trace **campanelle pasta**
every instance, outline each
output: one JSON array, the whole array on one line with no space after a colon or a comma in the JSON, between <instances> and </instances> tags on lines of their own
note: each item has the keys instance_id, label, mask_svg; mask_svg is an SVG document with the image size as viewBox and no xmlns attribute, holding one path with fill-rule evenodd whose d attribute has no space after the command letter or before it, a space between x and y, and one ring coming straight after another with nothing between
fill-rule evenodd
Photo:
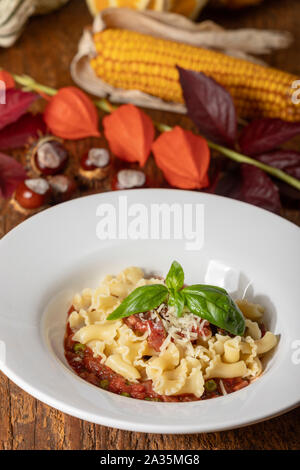
<instances>
[{"instance_id":1,"label":"campanelle pasta","mask_svg":"<svg viewBox=\"0 0 300 470\"><path fill-rule=\"evenodd\" d=\"M259 305L244 300L236 301L245 319L245 334L235 336L211 324L206 320L194 314L185 306L181 317L176 316L174 306L169 306L164 302L153 310L113 320L106 319L135 288L155 284L164 285L164 280L157 278L145 279L142 269L130 266L116 276L106 276L97 289L86 289L75 295L69 312L65 344L66 356L70 365L81 377L103 388L122 395L151 400L174 401L184 401L214 397L237 390L247 385L262 373L261 356L275 347L278 341L274 334L264 329L262 318L264 309Z\"/></svg>"}]
</instances>

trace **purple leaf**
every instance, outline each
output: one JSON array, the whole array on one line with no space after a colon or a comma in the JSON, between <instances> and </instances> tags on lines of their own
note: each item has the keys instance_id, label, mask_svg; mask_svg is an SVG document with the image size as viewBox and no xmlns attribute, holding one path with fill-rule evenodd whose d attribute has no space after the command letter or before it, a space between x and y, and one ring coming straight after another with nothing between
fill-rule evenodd
<instances>
[{"instance_id":1,"label":"purple leaf","mask_svg":"<svg viewBox=\"0 0 300 470\"><path fill-rule=\"evenodd\" d=\"M294 123L288 122L278 119L261 118L254 120L243 129L239 139L239 144L242 152L249 156L258 155L274 149L300 133L300 122Z\"/></svg>"},{"instance_id":2,"label":"purple leaf","mask_svg":"<svg viewBox=\"0 0 300 470\"><path fill-rule=\"evenodd\" d=\"M295 208L299 210L300 195L300 191L286 183L280 180L279 179L276 183L278 187L280 193L280 197L285 208Z\"/></svg>"},{"instance_id":3,"label":"purple leaf","mask_svg":"<svg viewBox=\"0 0 300 470\"><path fill-rule=\"evenodd\" d=\"M235 107L230 93L213 79L201 72L197 72L177 67L184 98L188 114L197 127L201 134L219 144L224 144L233 147L237 137L237 120Z\"/></svg>"},{"instance_id":4,"label":"purple leaf","mask_svg":"<svg viewBox=\"0 0 300 470\"><path fill-rule=\"evenodd\" d=\"M300 180L300 153L294 150L282 149L283 150L278 150L264 154L254 157L261 162L279 169Z\"/></svg>"},{"instance_id":5,"label":"purple leaf","mask_svg":"<svg viewBox=\"0 0 300 470\"><path fill-rule=\"evenodd\" d=\"M251 165L243 164L242 165L234 167L227 171L219 181L215 189L215 194L216 194L250 203L274 212L278 213L280 209L281 205L277 186L272 181L263 171Z\"/></svg>"},{"instance_id":6,"label":"purple leaf","mask_svg":"<svg viewBox=\"0 0 300 470\"><path fill-rule=\"evenodd\" d=\"M278 188L264 171L252 165L242 164L241 167L242 180L241 195L241 200L279 214L281 205Z\"/></svg>"},{"instance_id":7,"label":"purple leaf","mask_svg":"<svg viewBox=\"0 0 300 470\"><path fill-rule=\"evenodd\" d=\"M214 192L215 194L240 200L241 198L241 183L240 168L238 167L234 169L226 172L220 179L217 184Z\"/></svg>"},{"instance_id":8,"label":"purple leaf","mask_svg":"<svg viewBox=\"0 0 300 470\"><path fill-rule=\"evenodd\" d=\"M26 112L29 107L39 96L35 94L30 92L25 92L19 89L11 89L6 90L6 104L0 104L0 129L16 121Z\"/></svg>"},{"instance_id":9,"label":"purple leaf","mask_svg":"<svg viewBox=\"0 0 300 470\"><path fill-rule=\"evenodd\" d=\"M0 152L0 197L9 198L13 193L21 180L22 182L26 177L26 173L22 165L13 158L6 155Z\"/></svg>"},{"instance_id":10,"label":"purple leaf","mask_svg":"<svg viewBox=\"0 0 300 470\"><path fill-rule=\"evenodd\" d=\"M34 138L41 134L46 134L47 127L43 119L43 115L40 113L34 115L30 113L27 113L22 116L14 123L10 124L1 130L0 131L0 149L12 149L21 147L25 145L30 137Z\"/></svg>"}]
</instances>

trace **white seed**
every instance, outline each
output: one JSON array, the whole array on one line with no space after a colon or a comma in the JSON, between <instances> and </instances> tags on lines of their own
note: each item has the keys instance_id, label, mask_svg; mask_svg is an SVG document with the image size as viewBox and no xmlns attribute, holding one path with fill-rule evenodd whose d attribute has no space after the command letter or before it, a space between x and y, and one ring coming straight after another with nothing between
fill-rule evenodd
<instances>
[{"instance_id":1,"label":"white seed","mask_svg":"<svg viewBox=\"0 0 300 470\"><path fill-rule=\"evenodd\" d=\"M50 181L50 184L54 191L61 193L63 193L67 191L69 186L69 181L67 177L63 175L57 175L53 177L52 177Z\"/></svg>"},{"instance_id":2,"label":"white seed","mask_svg":"<svg viewBox=\"0 0 300 470\"><path fill-rule=\"evenodd\" d=\"M49 189L49 184L45 179L41 178L36 178L34 179L29 179L25 180L25 184L27 187L29 189L35 193L41 195L45 194Z\"/></svg>"},{"instance_id":3,"label":"white seed","mask_svg":"<svg viewBox=\"0 0 300 470\"><path fill-rule=\"evenodd\" d=\"M108 165L110 160L110 156L108 151L104 148L93 148L89 150L88 155L87 163L91 165L93 165L99 168L102 168Z\"/></svg>"},{"instance_id":4,"label":"white seed","mask_svg":"<svg viewBox=\"0 0 300 470\"><path fill-rule=\"evenodd\" d=\"M58 168L61 163L62 159L62 158L56 150L54 146L47 142L41 145L40 145L37 151L38 162L40 167L43 168L51 168L53 169Z\"/></svg>"},{"instance_id":5,"label":"white seed","mask_svg":"<svg viewBox=\"0 0 300 470\"><path fill-rule=\"evenodd\" d=\"M124 189L129 189L135 187L140 187L144 185L146 180L145 175L143 172L136 170L135 170L128 169L119 171L117 178L119 186Z\"/></svg>"}]
</instances>

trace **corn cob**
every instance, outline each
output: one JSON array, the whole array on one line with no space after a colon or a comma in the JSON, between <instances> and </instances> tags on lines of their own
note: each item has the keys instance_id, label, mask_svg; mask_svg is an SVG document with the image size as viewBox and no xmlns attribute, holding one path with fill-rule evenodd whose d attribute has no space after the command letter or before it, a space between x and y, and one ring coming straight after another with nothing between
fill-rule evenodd
<instances>
[{"instance_id":1,"label":"corn cob","mask_svg":"<svg viewBox=\"0 0 300 470\"><path fill-rule=\"evenodd\" d=\"M101 79L115 87L123 89L136 89L161 98L165 101L183 103L183 97L176 65L186 69L200 71L213 78L222 85L232 94L239 115L246 118L265 117L280 118L289 121L300 121L300 105L293 104L292 95L295 90L291 88L292 83L297 80L296 76L271 68L252 63L217 52L172 41L161 39L127 30L107 29L94 35L94 39L97 55L91 59L91 65L96 73Z\"/></svg>"}]
</instances>

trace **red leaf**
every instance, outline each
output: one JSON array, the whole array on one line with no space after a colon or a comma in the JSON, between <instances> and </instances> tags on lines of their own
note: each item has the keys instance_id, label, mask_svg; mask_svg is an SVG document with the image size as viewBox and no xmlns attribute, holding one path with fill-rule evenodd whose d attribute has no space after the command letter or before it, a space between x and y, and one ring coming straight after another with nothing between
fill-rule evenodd
<instances>
[{"instance_id":1,"label":"red leaf","mask_svg":"<svg viewBox=\"0 0 300 470\"><path fill-rule=\"evenodd\" d=\"M287 150L281 149L283 150L278 150L257 156L255 158L261 162L279 169L285 172L298 179L300 179L300 152L292 150Z\"/></svg>"},{"instance_id":2,"label":"red leaf","mask_svg":"<svg viewBox=\"0 0 300 470\"><path fill-rule=\"evenodd\" d=\"M26 114L22 116L14 123L10 124L0 131L0 149L12 149L21 147L25 145L28 141L29 137L36 137L40 134L45 134L47 129L46 125L43 120L43 115L40 113L34 115L30 113L26 113Z\"/></svg>"},{"instance_id":3,"label":"red leaf","mask_svg":"<svg viewBox=\"0 0 300 470\"><path fill-rule=\"evenodd\" d=\"M39 97L35 94L30 92L25 92L19 89L13 89L13 88L6 91L6 104L0 104L0 129L4 128L7 125L18 120L27 110L32 103Z\"/></svg>"},{"instance_id":4,"label":"red leaf","mask_svg":"<svg viewBox=\"0 0 300 470\"><path fill-rule=\"evenodd\" d=\"M239 144L242 152L250 156L257 155L274 149L295 136L300 134L300 122L293 123L284 121L280 119L262 118L253 121L243 129L239 139Z\"/></svg>"},{"instance_id":5,"label":"red leaf","mask_svg":"<svg viewBox=\"0 0 300 470\"><path fill-rule=\"evenodd\" d=\"M280 212L281 205L278 188L266 174L265 172L252 165L242 164L241 169L242 176L241 199L243 201L263 208L276 213Z\"/></svg>"},{"instance_id":6,"label":"red leaf","mask_svg":"<svg viewBox=\"0 0 300 470\"><path fill-rule=\"evenodd\" d=\"M15 83L14 79L10 73L4 70L0 70L0 80L4 82L5 84L6 90L10 89L15 87Z\"/></svg>"},{"instance_id":7,"label":"red leaf","mask_svg":"<svg viewBox=\"0 0 300 470\"><path fill-rule=\"evenodd\" d=\"M183 92L183 96L187 107L188 114L198 128L202 135L218 143L233 146L237 137L237 120L235 107L230 93L213 79L205 75L204 73L187 70L177 67Z\"/></svg>"},{"instance_id":8,"label":"red leaf","mask_svg":"<svg viewBox=\"0 0 300 470\"><path fill-rule=\"evenodd\" d=\"M26 178L26 174L25 170L22 165L13 158L6 155L0 152L0 197L9 198L13 193L18 185L20 181L22 181Z\"/></svg>"}]
</instances>

